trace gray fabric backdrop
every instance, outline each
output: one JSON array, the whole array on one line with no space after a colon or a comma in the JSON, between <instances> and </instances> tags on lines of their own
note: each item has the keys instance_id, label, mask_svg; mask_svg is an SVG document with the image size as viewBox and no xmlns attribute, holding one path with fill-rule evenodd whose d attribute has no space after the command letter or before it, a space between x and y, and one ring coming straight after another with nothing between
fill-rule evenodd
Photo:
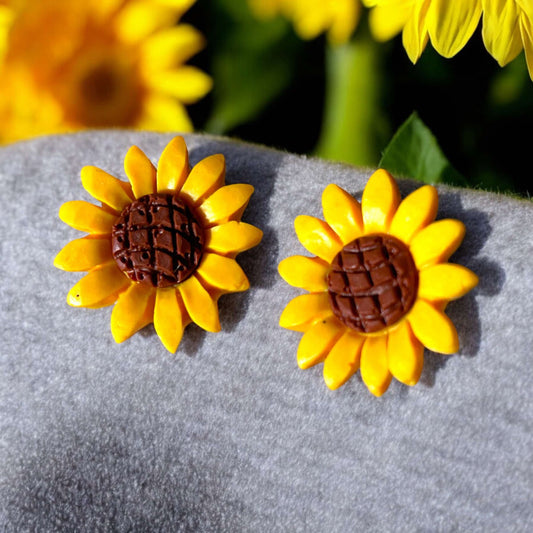
<instances>
[{"instance_id":1,"label":"gray fabric backdrop","mask_svg":"<svg viewBox=\"0 0 533 533\"><path fill-rule=\"evenodd\" d=\"M321 366L303 372L297 368L295 356L300 334L280 329L276 323L285 304L300 291L289 287L275 272L279 260L303 252L292 229L296 214L320 215L320 194L328 182L336 183L359 197L371 172L300 157L250 145L202 136L187 136L192 162L219 151L227 156L227 182L251 183L257 188L243 219L264 229L263 244L238 257L252 284L250 292L223 297L219 305L223 332L214 335L189 325L178 353L173 357L161 345L151 326L122 345L115 345L108 328L111 309L85 310L67 307L65 293L82 275L60 271L51 266L55 255L67 241L81 235L58 221L57 210L67 200L88 199L78 178L81 166L92 163L124 179L122 160L130 145L138 144L154 162L171 136L143 133L102 132L43 138L0 149L0 196L5 214L1 218L0 530L5 531L517 531L533 530L532 445L532 375L533 203L487 193L440 187L439 218L456 217L467 225L467 239L452 259L469 267L480 276L479 288L447 308L459 332L462 348L458 355L444 356L426 352L426 364L420 383L412 389L395 382L381 399L373 398L357 375L344 388L332 393L323 383ZM412 182L400 182L403 195L416 187Z\"/></svg>"}]
</instances>

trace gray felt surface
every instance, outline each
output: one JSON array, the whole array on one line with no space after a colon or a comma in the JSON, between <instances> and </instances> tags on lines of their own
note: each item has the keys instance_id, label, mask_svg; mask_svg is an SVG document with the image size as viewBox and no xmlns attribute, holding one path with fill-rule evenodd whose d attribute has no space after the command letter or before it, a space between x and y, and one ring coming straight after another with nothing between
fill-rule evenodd
<instances>
[{"instance_id":1,"label":"gray felt surface","mask_svg":"<svg viewBox=\"0 0 533 533\"><path fill-rule=\"evenodd\" d=\"M188 135L192 163L219 151L227 156L228 182L250 182L257 188L243 219L264 229L262 245L238 257L252 284L250 292L223 297L219 303L223 333L210 334L190 325L178 353L172 357L161 345L151 326L122 345L115 345L109 330L110 308L87 310L68 308L64 298L81 274L60 272L51 265L55 254L70 240L81 235L60 222L56 212L65 200L91 199L81 188L79 169L92 163L124 179L122 160L129 146L137 143L155 163L170 136L144 133L100 132L38 139L0 149L1 236L0 531L408 531L529 531L533 530L532 403L533 287L532 258L533 203L492 194L440 187L439 218L456 217L467 223L467 239L452 259L469 267L480 276L479 288L447 308L459 332L462 348L456 356L427 353L421 382L412 389L395 382L381 399L373 398L358 376L334 393L323 384L321 366L302 372L295 363L300 334L283 330L276 323L285 304L298 293L276 275L277 262L290 255L304 252L292 229L296 214L320 215L320 194L328 183L335 182L359 198L370 172L220 139ZM416 186L410 182L400 183L404 195Z\"/></svg>"}]
</instances>

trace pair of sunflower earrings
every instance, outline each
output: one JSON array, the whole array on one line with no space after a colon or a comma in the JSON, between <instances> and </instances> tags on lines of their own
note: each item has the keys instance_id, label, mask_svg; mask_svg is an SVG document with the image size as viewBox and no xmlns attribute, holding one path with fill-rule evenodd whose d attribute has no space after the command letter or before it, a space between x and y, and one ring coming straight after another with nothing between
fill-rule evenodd
<instances>
[{"instance_id":1,"label":"pair of sunflower earrings","mask_svg":"<svg viewBox=\"0 0 533 533\"><path fill-rule=\"evenodd\" d=\"M301 243L314 257L294 255L279 263L279 273L288 284L308 291L289 302L279 318L281 327L304 333L297 350L297 365L305 369L323 361L324 380L331 390L340 387L360 368L362 379L372 394L380 397L387 389L393 377L407 385L416 385L422 371L424 347L448 355L460 349L456 328L443 311L449 301L459 298L477 285L478 277L466 267L446 262L463 240L466 227L456 219L435 220L439 200L435 188L426 184L401 201L397 184L387 171L379 169L369 178L360 203L333 183L325 188L321 199L325 221L304 214L295 219L295 231ZM173 353L177 350L185 327L192 322L210 332L220 331L217 301L220 295L248 290L249 281L234 257L260 243L263 234L257 227L240 221L254 189L250 184L225 185L225 159L221 154L208 156L190 169L187 148L183 137L175 137L162 152L157 169L140 149L133 145L123 161L129 184L92 165L81 169L82 185L102 206L82 201L65 202L58 213L63 223L89 234L66 245L53 261L57 268L88 273L68 292L67 303L74 307L98 308L114 304L111 316L111 332L116 342L121 343L152 321L163 346Z\"/></svg>"}]
</instances>

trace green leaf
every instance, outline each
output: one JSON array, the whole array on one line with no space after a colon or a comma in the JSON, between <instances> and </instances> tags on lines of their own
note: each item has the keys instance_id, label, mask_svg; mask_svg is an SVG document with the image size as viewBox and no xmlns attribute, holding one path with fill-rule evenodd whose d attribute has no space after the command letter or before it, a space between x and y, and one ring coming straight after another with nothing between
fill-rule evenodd
<instances>
[{"instance_id":1,"label":"green leaf","mask_svg":"<svg viewBox=\"0 0 533 533\"><path fill-rule=\"evenodd\" d=\"M266 21L258 20L251 14L245 0L217 0L215 4L216 12L213 22L215 29L215 38L211 46L213 57L211 70L215 83L213 93L213 107L211 115L206 125L206 130L212 133L222 134L254 118L277 96L289 85L292 80L301 43L295 37L288 22L280 17Z\"/></svg>"},{"instance_id":2,"label":"green leaf","mask_svg":"<svg viewBox=\"0 0 533 533\"><path fill-rule=\"evenodd\" d=\"M398 130L384 151L379 166L387 170L396 176L411 178L430 184L441 183L456 185L467 186L468 182L450 163L439 146L436 138L415 111Z\"/></svg>"}]
</instances>

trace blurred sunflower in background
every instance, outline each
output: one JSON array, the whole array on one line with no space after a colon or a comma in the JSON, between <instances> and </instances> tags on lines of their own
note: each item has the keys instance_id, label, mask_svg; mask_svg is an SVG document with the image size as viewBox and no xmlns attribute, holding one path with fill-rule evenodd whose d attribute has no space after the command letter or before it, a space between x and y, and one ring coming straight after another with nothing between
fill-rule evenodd
<instances>
[{"instance_id":1,"label":"blurred sunflower in background","mask_svg":"<svg viewBox=\"0 0 533 533\"><path fill-rule=\"evenodd\" d=\"M44 134L74 131L87 128L123 127L167 131L191 131L193 126L184 107L203 97L211 88L211 78L200 70L183 64L206 45L201 33L188 24L175 24L195 0L118 0L75 2L64 0L39 0L22 2L12 14L6 38L5 58L0 70L3 82L0 94L0 141L8 142Z\"/></svg>"},{"instance_id":2,"label":"blurred sunflower in background","mask_svg":"<svg viewBox=\"0 0 533 533\"><path fill-rule=\"evenodd\" d=\"M327 31L328 40L333 44L342 44L349 40L357 26L361 13L361 5L359 0L249 0L250 7L259 18L270 18L276 15L280 14L292 21L296 32L302 39L312 39Z\"/></svg>"}]
</instances>

